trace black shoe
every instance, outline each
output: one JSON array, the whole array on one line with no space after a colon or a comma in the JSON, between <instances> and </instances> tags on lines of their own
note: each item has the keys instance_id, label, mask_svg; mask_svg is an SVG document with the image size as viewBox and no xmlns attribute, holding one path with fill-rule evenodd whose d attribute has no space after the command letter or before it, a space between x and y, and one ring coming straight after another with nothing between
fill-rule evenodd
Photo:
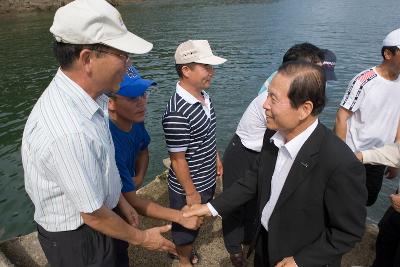
<instances>
[{"instance_id":1,"label":"black shoe","mask_svg":"<svg viewBox=\"0 0 400 267\"><path fill-rule=\"evenodd\" d=\"M247 262L244 256L243 251L238 253L232 254L230 254L230 259L233 265L233 266L238 267L245 267L247 264Z\"/></svg>"}]
</instances>

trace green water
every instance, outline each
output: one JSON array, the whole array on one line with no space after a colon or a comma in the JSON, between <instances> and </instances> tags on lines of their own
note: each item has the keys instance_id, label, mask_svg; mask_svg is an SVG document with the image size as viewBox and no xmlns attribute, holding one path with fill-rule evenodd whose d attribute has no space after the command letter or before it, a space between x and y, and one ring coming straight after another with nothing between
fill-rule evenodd
<instances>
[{"instance_id":1,"label":"green water","mask_svg":"<svg viewBox=\"0 0 400 267\"><path fill-rule=\"evenodd\" d=\"M158 81L158 88L154 89L150 97L146 124L153 140L150 146L151 160L146 181L150 180L164 169L160 160L167 156L161 126L161 116L169 96L173 93L177 79L173 63L174 50L179 43L188 39L208 39L216 52L226 58L228 62L217 68L213 85L210 91L217 112L217 137L219 150L223 150L234 132L241 115L264 81L278 66L284 52L295 43L307 41L334 51L338 58L336 73L339 81L329 84L328 91L329 102L320 120L332 127L335 112L349 80L358 72L380 62L380 48L382 39L392 29L400 27L400 6L397 0L384 0L379 2L371 0L336 1L324 0L241 1L237 0L223 1L188 0L182 1L148 0L141 4L132 4L119 8L127 27L137 34L154 43L154 49L149 54L133 57L143 76ZM0 240L28 233L34 229L32 205L24 190L23 173L20 157L20 146L23 127L32 107L55 73L57 66L51 54L52 37L48 30L52 22L53 12L0 17L0 213ZM393 190L397 181L385 182L380 198L373 208L369 209L369 219L376 223L388 205L387 194Z\"/></svg>"}]
</instances>

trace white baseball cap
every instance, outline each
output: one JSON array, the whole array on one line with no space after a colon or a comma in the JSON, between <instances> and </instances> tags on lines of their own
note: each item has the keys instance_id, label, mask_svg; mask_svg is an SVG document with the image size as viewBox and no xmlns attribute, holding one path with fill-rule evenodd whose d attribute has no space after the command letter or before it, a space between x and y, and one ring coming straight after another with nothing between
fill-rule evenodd
<instances>
[{"instance_id":1,"label":"white baseball cap","mask_svg":"<svg viewBox=\"0 0 400 267\"><path fill-rule=\"evenodd\" d=\"M226 59L213 55L211 48L207 40L189 40L185 42L180 44L177 48L175 54L175 60L176 64L199 63L213 65L218 65L226 62Z\"/></svg>"},{"instance_id":2,"label":"white baseball cap","mask_svg":"<svg viewBox=\"0 0 400 267\"><path fill-rule=\"evenodd\" d=\"M394 30L387 35L383 41L383 46L398 46L396 47L400 48L400 28L399 28L395 30Z\"/></svg>"},{"instance_id":3,"label":"white baseball cap","mask_svg":"<svg viewBox=\"0 0 400 267\"><path fill-rule=\"evenodd\" d=\"M149 52L153 48L153 44L128 31L117 9L104 0L75 0L57 10L55 14L53 24L50 29L50 31L58 42L74 44L103 44L128 53L141 54Z\"/></svg>"}]
</instances>

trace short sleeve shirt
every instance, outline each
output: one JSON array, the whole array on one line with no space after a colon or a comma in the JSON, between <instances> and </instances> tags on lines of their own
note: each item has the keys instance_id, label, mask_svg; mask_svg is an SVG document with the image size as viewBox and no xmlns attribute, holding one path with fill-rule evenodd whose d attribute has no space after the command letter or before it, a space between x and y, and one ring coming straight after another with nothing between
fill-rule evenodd
<instances>
[{"instance_id":1,"label":"short sleeve shirt","mask_svg":"<svg viewBox=\"0 0 400 267\"><path fill-rule=\"evenodd\" d=\"M121 192L128 192L135 191L136 187L132 178L136 175L135 170L135 166L139 153L147 148L150 142L150 136L146 130L143 122L134 124L129 132L125 132L121 130L110 120L109 123L112 136L115 148L115 154L116 162L122 183L122 187Z\"/></svg>"},{"instance_id":2,"label":"short sleeve shirt","mask_svg":"<svg viewBox=\"0 0 400 267\"><path fill-rule=\"evenodd\" d=\"M216 183L216 118L212 102L207 93L203 91L204 100L204 105L184 89L178 83L176 91L170 99L165 110L162 121L163 128L168 151L172 153L177 152L185 152L185 156L189 166L190 174L197 191L201 192L210 188ZM175 172L170 167L168 179L170 189L179 194L185 194L184 190L177 180Z\"/></svg>"},{"instance_id":3,"label":"short sleeve shirt","mask_svg":"<svg viewBox=\"0 0 400 267\"><path fill-rule=\"evenodd\" d=\"M347 121L347 125L346 142L353 151L361 151L369 149L373 147L379 147L389 143L394 143L400 118L400 76L394 81L387 80L379 75L375 67L364 71L354 77L350 82L347 90L340 104L344 108L354 113Z\"/></svg>"},{"instance_id":4,"label":"short sleeve shirt","mask_svg":"<svg viewBox=\"0 0 400 267\"><path fill-rule=\"evenodd\" d=\"M243 145L247 148L260 153L263 143L263 138L267 127L266 124L266 118L265 111L263 105L268 95L268 91L264 91L254 99L247 108L239 122L236 132L240 139Z\"/></svg>"}]
</instances>

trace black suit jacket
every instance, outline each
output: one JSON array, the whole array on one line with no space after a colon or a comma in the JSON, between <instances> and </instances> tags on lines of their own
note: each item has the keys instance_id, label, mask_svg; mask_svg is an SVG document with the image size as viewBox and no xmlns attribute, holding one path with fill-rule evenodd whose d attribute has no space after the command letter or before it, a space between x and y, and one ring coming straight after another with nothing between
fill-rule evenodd
<instances>
[{"instance_id":1,"label":"black suit jacket","mask_svg":"<svg viewBox=\"0 0 400 267\"><path fill-rule=\"evenodd\" d=\"M293 256L299 267L327 266L340 266L341 257L353 247L362 237L365 228L367 191L365 184L365 171L363 166L356 158L349 147L320 122L317 127L301 148L292 166L270 219L268 227L268 248L264 253L268 253L270 266L274 265L285 257ZM258 229L255 238L259 236L261 224L261 214L270 196L272 175L274 171L278 150L270 140L275 131L266 130L263 147L257 161L244 177L237 182L215 199L211 203L221 216L225 216L255 196L258 198Z\"/></svg>"}]
</instances>

